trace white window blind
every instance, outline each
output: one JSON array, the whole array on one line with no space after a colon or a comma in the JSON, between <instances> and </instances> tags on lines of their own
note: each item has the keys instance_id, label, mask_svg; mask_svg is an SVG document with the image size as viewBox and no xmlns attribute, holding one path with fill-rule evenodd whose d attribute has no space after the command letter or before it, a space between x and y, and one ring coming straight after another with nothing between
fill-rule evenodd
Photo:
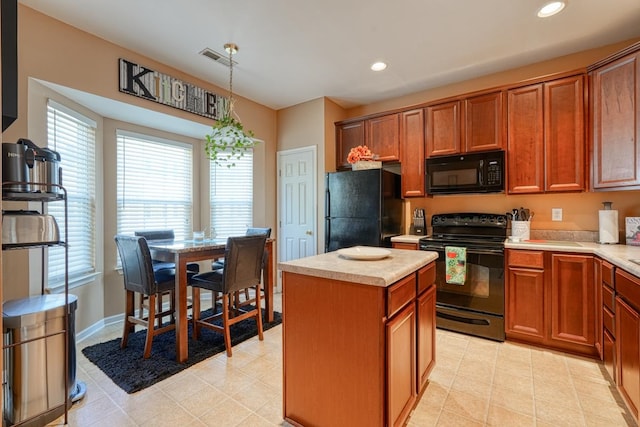
<instances>
[{"instance_id":1,"label":"white window blind","mask_svg":"<svg viewBox=\"0 0 640 427\"><path fill-rule=\"evenodd\" d=\"M235 161L236 166L229 168L225 166L218 166L210 161L210 213L212 232L218 237L225 238L231 236L244 235L247 228L253 226L253 152L249 151L241 158Z\"/></svg>"},{"instance_id":2,"label":"white window blind","mask_svg":"<svg viewBox=\"0 0 640 427\"><path fill-rule=\"evenodd\" d=\"M185 239L191 235L193 206L192 197L192 187L193 151L191 145L122 131L117 131L117 232L131 234L137 231L146 230L173 229L176 239Z\"/></svg>"},{"instance_id":3,"label":"white window blind","mask_svg":"<svg viewBox=\"0 0 640 427\"><path fill-rule=\"evenodd\" d=\"M68 242L69 280L78 279L95 272L96 240L95 222L96 172L95 158L96 142L96 122L54 101L49 100L47 111L47 147L59 153L61 158L60 166L62 170L62 186L67 190L68 220ZM48 251L48 279L49 287L63 285L65 276L64 247L51 247ZM64 210L64 202L57 201L47 204L47 211L56 218L62 239L65 235Z\"/></svg>"}]
</instances>

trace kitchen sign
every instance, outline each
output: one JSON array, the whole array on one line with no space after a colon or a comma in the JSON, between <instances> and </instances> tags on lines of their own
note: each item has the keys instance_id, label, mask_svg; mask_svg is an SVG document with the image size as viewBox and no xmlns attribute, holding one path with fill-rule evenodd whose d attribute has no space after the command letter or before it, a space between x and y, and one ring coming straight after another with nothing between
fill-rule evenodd
<instances>
[{"instance_id":1,"label":"kitchen sign","mask_svg":"<svg viewBox=\"0 0 640 427\"><path fill-rule=\"evenodd\" d=\"M227 98L168 75L150 69L141 65L119 58L119 91L131 95L172 107L195 114L217 120L221 118L222 112L226 111Z\"/></svg>"}]
</instances>

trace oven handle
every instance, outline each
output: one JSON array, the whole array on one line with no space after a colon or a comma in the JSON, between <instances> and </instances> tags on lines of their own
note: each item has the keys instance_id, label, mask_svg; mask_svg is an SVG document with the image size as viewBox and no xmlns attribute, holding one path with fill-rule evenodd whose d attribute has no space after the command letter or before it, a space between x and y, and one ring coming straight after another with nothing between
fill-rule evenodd
<instances>
[{"instance_id":1,"label":"oven handle","mask_svg":"<svg viewBox=\"0 0 640 427\"><path fill-rule=\"evenodd\" d=\"M484 249L476 248L471 248L467 247L467 254L492 255L504 255L504 248L498 249L492 249L482 248ZM444 251L445 245L430 245L428 246L421 246L419 250L434 251ZM462 248L467 246L461 245Z\"/></svg>"},{"instance_id":2,"label":"oven handle","mask_svg":"<svg viewBox=\"0 0 640 427\"><path fill-rule=\"evenodd\" d=\"M447 313L439 312L441 311L436 311L436 316L444 319L475 325L479 325L486 326L491 325L489 321L485 319L472 319L458 316Z\"/></svg>"}]
</instances>

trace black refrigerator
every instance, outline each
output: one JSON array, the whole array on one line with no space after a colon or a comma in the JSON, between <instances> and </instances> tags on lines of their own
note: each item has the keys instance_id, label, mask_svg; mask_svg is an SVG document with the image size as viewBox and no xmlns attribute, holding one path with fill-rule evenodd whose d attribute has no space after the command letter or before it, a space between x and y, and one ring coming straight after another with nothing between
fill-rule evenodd
<instances>
[{"instance_id":1,"label":"black refrigerator","mask_svg":"<svg viewBox=\"0 0 640 427\"><path fill-rule=\"evenodd\" d=\"M367 170L334 172L326 174L325 221L325 252L358 245L371 246L391 246L390 237L401 234L402 200L400 194L400 175L391 172L383 169L369 169Z\"/></svg>"}]
</instances>

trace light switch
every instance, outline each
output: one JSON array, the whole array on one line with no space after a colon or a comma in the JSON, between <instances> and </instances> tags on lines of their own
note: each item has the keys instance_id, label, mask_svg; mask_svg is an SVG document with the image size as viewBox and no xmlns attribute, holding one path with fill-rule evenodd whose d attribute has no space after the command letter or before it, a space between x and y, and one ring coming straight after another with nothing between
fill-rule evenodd
<instances>
[{"instance_id":1,"label":"light switch","mask_svg":"<svg viewBox=\"0 0 640 427\"><path fill-rule=\"evenodd\" d=\"M562 214L563 216L562 208L552 208L552 221L562 221Z\"/></svg>"}]
</instances>

